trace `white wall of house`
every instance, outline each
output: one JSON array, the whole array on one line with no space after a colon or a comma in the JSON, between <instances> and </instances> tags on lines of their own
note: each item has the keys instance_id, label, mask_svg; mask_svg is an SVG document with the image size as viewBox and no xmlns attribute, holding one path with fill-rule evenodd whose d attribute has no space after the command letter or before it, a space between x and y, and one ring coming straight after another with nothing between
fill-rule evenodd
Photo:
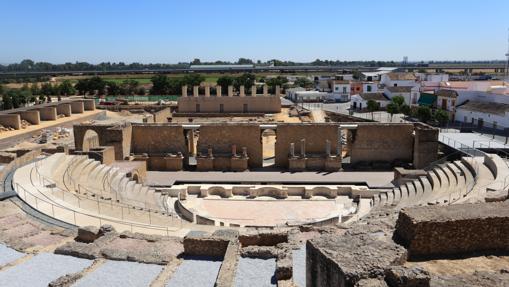
<instances>
[{"instance_id":1,"label":"white wall of house","mask_svg":"<svg viewBox=\"0 0 509 287\"><path fill-rule=\"evenodd\" d=\"M348 83L334 83L333 81L332 86L332 93L334 94L334 98L341 101L346 101L350 99L351 87L352 86Z\"/></svg>"},{"instance_id":2,"label":"white wall of house","mask_svg":"<svg viewBox=\"0 0 509 287\"><path fill-rule=\"evenodd\" d=\"M479 91L474 91L456 90L458 93L458 97L456 105L458 105L463 103L468 100L472 101L487 102L498 103L509 104L509 96L505 95L491 93L487 92Z\"/></svg>"},{"instance_id":3,"label":"white wall of house","mask_svg":"<svg viewBox=\"0 0 509 287\"><path fill-rule=\"evenodd\" d=\"M369 102L365 100L359 95L354 95L352 96L351 97L351 108L356 109L367 109L367 102ZM380 104L380 108L386 108L386 106L391 102L387 100L383 100L385 101L375 101Z\"/></svg>"},{"instance_id":4,"label":"white wall of house","mask_svg":"<svg viewBox=\"0 0 509 287\"><path fill-rule=\"evenodd\" d=\"M396 92L394 93L390 92L386 87L384 90L384 94L390 99L391 99L396 96L402 96L405 100L405 104L409 105L416 105L419 99L420 95L419 88L418 86L414 86L409 93L407 92Z\"/></svg>"},{"instance_id":5,"label":"white wall of house","mask_svg":"<svg viewBox=\"0 0 509 287\"><path fill-rule=\"evenodd\" d=\"M482 119L484 127L488 127L493 128L493 124L496 123L496 128L501 129L504 127L509 127L509 113L507 112L503 115L492 114L483 112L472 111L465 109L461 107L457 107L455 115L455 121L467 123L472 123L477 125L479 123L479 119Z\"/></svg>"},{"instance_id":6,"label":"white wall of house","mask_svg":"<svg viewBox=\"0 0 509 287\"><path fill-rule=\"evenodd\" d=\"M457 99L456 98L444 97L439 96L438 95L436 104L438 108L443 109L443 101L445 100L446 105L445 108L446 111L453 112L455 111L455 106L458 104L456 103Z\"/></svg>"},{"instance_id":7,"label":"white wall of house","mask_svg":"<svg viewBox=\"0 0 509 287\"><path fill-rule=\"evenodd\" d=\"M378 92L378 84L374 82L363 82L362 85L362 91L365 93L374 92Z\"/></svg>"},{"instance_id":8,"label":"white wall of house","mask_svg":"<svg viewBox=\"0 0 509 287\"><path fill-rule=\"evenodd\" d=\"M381 78L380 83L385 85L388 86L415 86L419 84L416 81L412 80L391 80L389 76L386 74L385 74L381 76Z\"/></svg>"}]
</instances>

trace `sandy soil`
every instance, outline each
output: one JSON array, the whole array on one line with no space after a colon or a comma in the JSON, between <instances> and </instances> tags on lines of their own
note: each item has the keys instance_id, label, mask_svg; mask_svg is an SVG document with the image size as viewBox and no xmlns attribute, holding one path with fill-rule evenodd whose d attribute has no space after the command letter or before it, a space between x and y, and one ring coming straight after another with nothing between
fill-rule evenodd
<instances>
[{"instance_id":1,"label":"sandy soil","mask_svg":"<svg viewBox=\"0 0 509 287\"><path fill-rule=\"evenodd\" d=\"M404 265L414 267L421 267L434 274L439 275L446 275L446 276L462 274L471 274L477 271L493 272L495 270L506 269L509 265L509 256L482 256L478 257L474 257L465 259L447 260L433 260L422 262L408 262Z\"/></svg>"}]
</instances>

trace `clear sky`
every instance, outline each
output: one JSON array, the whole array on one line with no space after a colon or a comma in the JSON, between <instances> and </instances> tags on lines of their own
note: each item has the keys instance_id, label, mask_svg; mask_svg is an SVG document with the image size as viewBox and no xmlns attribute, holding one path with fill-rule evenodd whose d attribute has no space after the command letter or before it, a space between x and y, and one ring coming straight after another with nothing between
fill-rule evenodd
<instances>
[{"instance_id":1,"label":"clear sky","mask_svg":"<svg viewBox=\"0 0 509 287\"><path fill-rule=\"evenodd\" d=\"M218 60L234 61L241 57L264 61L272 58L296 61L311 61L315 59L364 60L402 60L403 56L408 56L410 61L427 60L480 60L503 59L507 49L507 33L509 26L509 0L352 0L348 1L332 0L301 1L297 0L185 0L181 1L161 0L47 0L0 0L0 63L18 62L25 58L56 63L86 61L93 63L107 61L176 63L199 58L203 61Z\"/></svg>"}]
</instances>

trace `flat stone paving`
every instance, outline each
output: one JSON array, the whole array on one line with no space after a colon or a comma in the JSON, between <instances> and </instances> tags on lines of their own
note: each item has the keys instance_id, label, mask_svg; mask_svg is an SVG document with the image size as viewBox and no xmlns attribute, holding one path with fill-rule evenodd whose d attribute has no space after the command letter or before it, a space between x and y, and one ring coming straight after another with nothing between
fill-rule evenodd
<instances>
[{"instance_id":1,"label":"flat stone paving","mask_svg":"<svg viewBox=\"0 0 509 287\"><path fill-rule=\"evenodd\" d=\"M481 148L492 148L509 149L509 145L506 145L503 143L493 139L490 137L482 135L475 133L440 133L439 137L439 141L447 145L454 146L453 140L456 141L456 148L460 147L459 143L469 147Z\"/></svg>"},{"instance_id":2,"label":"flat stone paving","mask_svg":"<svg viewBox=\"0 0 509 287\"><path fill-rule=\"evenodd\" d=\"M156 278L163 268L161 265L145 264L135 262L115 261L107 261L95 270L76 282L73 286L82 287L91 287L102 286L106 287L121 286L127 287L132 286L134 287L139 286L149 286L152 281Z\"/></svg>"},{"instance_id":3,"label":"flat stone paving","mask_svg":"<svg viewBox=\"0 0 509 287\"><path fill-rule=\"evenodd\" d=\"M269 259L243 258L239 258L239 262L235 278L235 286L238 287L257 286L261 287L266 286L276 286L277 282L275 276L276 263L275 259Z\"/></svg>"},{"instance_id":4,"label":"flat stone paving","mask_svg":"<svg viewBox=\"0 0 509 287\"><path fill-rule=\"evenodd\" d=\"M301 248L297 250L293 250L292 254L293 266L293 280L296 285L300 287L305 287L306 285L306 250L305 246L302 246Z\"/></svg>"},{"instance_id":5,"label":"flat stone paving","mask_svg":"<svg viewBox=\"0 0 509 287\"><path fill-rule=\"evenodd\" d=\"M33 287L47 287L50 282L58 278L67 274L79 272L92 264L92 260L83 259L67 256L51 254L52 253L40 253L29 260L25 262L7 269L4 271L0 272L0 284L4 284L8 281L8 286L13 287L24 287L28 286Z\"/></svg>"},{"instance_id":6,"label":"flat stone paving","mask_svg":"<svg viewBox=\"0 0 509 287\"><path fill-rule=\"evenodd\" d=\"M330 173L322 172L300 172L262 171L228 172L212 171L207 172L189 171L164 172L158 171L147 171L147 176L144 184L158 186L170 186L176 183L204 183L211 182L218 183L222 182L226 183L237 182L246 183L269 182L288 184L365 184L369 187L373 188L380 187L394 187L391 182L394 178L394 174L392 171L388 172L334 172Z\"/></svg>"},{"instance_id":7,"label":"flat stone paving","mask_svg":"<svg viewBox=\"0 0 509 287\"><path fill-rule=\"evenodd\" d=\"M205 258L191 257L185 259L172 276L166 285L168 287L190 287L199 286L201 287L214 286L222 261L210 258Z\"/></svg>"},{"instance_id":8,"label":"flat stone paving","mask_svg":"<svg viewBox=\"0 0 509 287\"><path fill-rule=\"evenodd\" d=\"M25 256L25 254L0 244L0 266L2 266L6 264L16 260L24 256Z\"/></svg>"}]
</instances>

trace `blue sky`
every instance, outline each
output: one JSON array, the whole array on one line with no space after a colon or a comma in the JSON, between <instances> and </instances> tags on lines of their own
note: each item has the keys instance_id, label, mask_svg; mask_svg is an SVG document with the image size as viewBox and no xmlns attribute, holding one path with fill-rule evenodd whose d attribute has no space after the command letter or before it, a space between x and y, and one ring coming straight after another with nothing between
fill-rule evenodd
<instances>
[{"instance_id":1,"label":"blue sky","mask_svg":"<svg viewBox=\"0 0 509 287\"><path fill-rule=\"evenodd\" d=\"M12 63L27 58L55 63L86 61L93 63L107 61L175 63L194 59L236 61L240 56L258 60L277 59L299 61L311 61L315 59L364 60L400 60L407 55L410 61L425 60L476 60L503 59L507 49L507 30L509 26L509 0L476 1L472 0L387 0L315 1L217 0L213 1L197 0L178 1L164 0L133 1L129 0L65 0L33 1L23 0L0 0L0 63Z\"/></svg>"}]
</instances>

